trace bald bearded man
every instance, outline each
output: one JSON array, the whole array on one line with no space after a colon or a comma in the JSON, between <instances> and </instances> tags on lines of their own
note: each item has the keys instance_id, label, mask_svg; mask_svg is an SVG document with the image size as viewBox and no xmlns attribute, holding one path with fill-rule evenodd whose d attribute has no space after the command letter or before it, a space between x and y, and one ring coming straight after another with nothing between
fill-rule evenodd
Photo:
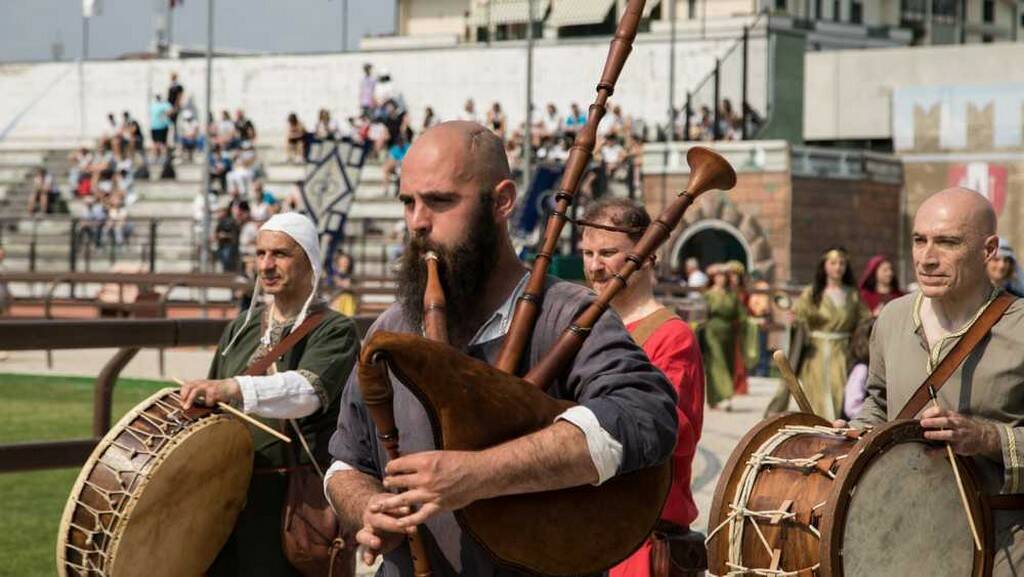
<instances>
[{"instance_id":1,"label":"bald bearded man","mask_svg":"<svg viewBox=\"0 0 1024 577\"><path fill-rule=\"evenodd\" d=\"M384 554L378 576L414 576L406 533L423 523L430 534L424 541L434 576L488 577L529 575L523 571L497 565L491 555L460 529L452 512L481 499L605 482L612 477L664 462L671 456L676 437L675 393L668 382L633 341L617 315L609 312L596 324L573 363L549 389L551 396L578 402L543 430L483 451L436 451L429 419L420 402L399 381L394 383L394 410L404 456L388 463L353 374L344 392L338 426L330 447L334 460L325 486L342 522L357 533L367 563ZM399 300L369 329L421 334L425 270L422 256L427 249L439 254L442 284L447 296L448 333L453 347L493 365L509 326L512 309L525 287L526 270L517 258L506 228L517 196L501 141L483 126L470 122L448 122L426 131L414 142L404 162L400 194L410 235L399 274ZM550 279L520 375L539 360L576 315L594 300L593 294L578 284ZM484 388L489 383L467 383Z\"/></svg>"},{"instance_id":2,"label":"bald bearded man","mask_svg":"<svg viewBox=\"0 0 1024 577\"><path fill-rule=\"evenodd\" d=\"M924 380L967 331L987 305L1001 292L989 283L985 265L997 252L996 218L990 203L977 192L955 187L934 194L921 205L915 217L912 236L914 269L920 290L890 302L880 313L872 335L867 393L863 409L851 425L859 428L893 419ZM988 495L1024 493L1024 301L1015 300L981 343L938 392L939 406L925 409L919 417L929 439L948 442L956 453L973 458L980 474L983 491ZM1024 562L1024 510L999 510L994 513L996 545L994 577L1020 576Z\"/></svg>"}]
</instances>

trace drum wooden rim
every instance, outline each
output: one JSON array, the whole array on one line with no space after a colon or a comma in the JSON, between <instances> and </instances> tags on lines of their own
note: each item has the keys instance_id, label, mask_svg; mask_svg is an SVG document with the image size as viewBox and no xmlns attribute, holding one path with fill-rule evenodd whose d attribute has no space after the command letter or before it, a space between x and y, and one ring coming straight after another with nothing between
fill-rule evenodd
<instances>
[{"instance_id":1,"label":"drum wooden rim","mask_svg":"<svg viewBox=\"0 0 1024 577\"><path fill-rule=\"evenodd\" d=\"M728 517L727 506L734 499L737 487L750 456L774 435L786 426L832 426L826 419L804 413L783 413L760 422L747 432L736 446L722 470L713 498L709 514L708 527L711 532ZM726 532L719 532L710 539L707 546L708 564L708 571L718 574L726 574L725 561L727 557L728 538Z\"/></svg>"},{"instance_id":2,"label":"drum wooden rim","mask_svg":"<svg viewBox=\"0 0 1024 577\"><path fill-rule=\"evenodd\" d=\"M127 427L158 401L178 389L172 386L158 391L138 404L130 410L104 435L83 466L71 490L61 518L56 546L56 557L59 577L76 577L67 573L66 568L67 564L66 553L72 518L79 505L79 499L85 484L106 452ZM118 549L123 535L123 529L131 519L134 510L142 495L144 484L128 494L128 501L123 505L119 526L122 530L115 533L106 548L108 570L114 567ZM209 409L195 409L195 413L201 415L208 413L204 418L191 424L187 429L191 433L220 424L225 421L234 421L233 417L216 413ZM139 473L145 472L147 479L157 471L174 449L184 441L187 437L178 437L162 447L156 458L148 463Z\"/></svg>"},{"instance_id":3,"label":"drum wooden rim","mask_svg":"<svg viewBox=\"0 0 1024 577\"><path fill-rule=\"evenodd\" d=\"M839 469L830 495L822 513L820 569L822 577L844 577L842 552L847 513L852 499L852 493L864 470L879 454L896 444L908 442L936 443L925 440L919 420L903 420L883 424L866 433L849 453L849 458ZM991 574L993 543L991 511L979 490L979 486L970 460L958 458L966 492L971 499L972 511L982 538L984 552L975 551L973 577L984 577Z\"/></svg>"},{"instance_id":4,"label":"drum wooden rim","mask_svg":"<svg viewBox=\"0 0 1024 577\"><path fill-rule=\"evenodd\" d=\"M70 527L71 518L77 506L77 498L81 493L84 485L96 464L111 444L121 433L123 429L156 401L175 389L171 386L158 391L138 404L122 416L107 432L101 439L83 465L69 494L61 519L56 547L56 557L58 565L58 576L63 577L71 577L65 571L67 534Z\"/></svg>"}]
</instances>

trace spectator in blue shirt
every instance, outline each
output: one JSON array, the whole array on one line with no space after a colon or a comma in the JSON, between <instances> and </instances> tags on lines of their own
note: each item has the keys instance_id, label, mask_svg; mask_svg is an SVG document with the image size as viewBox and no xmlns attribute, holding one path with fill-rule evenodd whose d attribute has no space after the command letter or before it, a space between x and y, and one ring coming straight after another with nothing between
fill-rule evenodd
<instances>
[{"instance_id":1,"label":"spectator in blue shirt","mask_svg":"<svg viewBox=\"0 0 1024 577\"><path fill-rule=\"evenodd\" d=\"M564 130L566 133L574 136L580 132L586 123L587 118L585 113L582 112L577 102L573 102L570 107L570 113L566 119L564 126Z\"/></svg>"},{"instance_id":2,"label":"spectator in blue shirt","mask_svg":"<svg viewBox=\"0 0 1024 577\"><path fill-rule=\"evenodd\" d=\"M166 151L166 146L168 131L170 124L170 117L173 107L163 99L162 95L157 94L153 102L150 107L150 122L151 136L153 143L153 151L154 157L158 162L162 159Z\"/></svg>"}]
</instances>

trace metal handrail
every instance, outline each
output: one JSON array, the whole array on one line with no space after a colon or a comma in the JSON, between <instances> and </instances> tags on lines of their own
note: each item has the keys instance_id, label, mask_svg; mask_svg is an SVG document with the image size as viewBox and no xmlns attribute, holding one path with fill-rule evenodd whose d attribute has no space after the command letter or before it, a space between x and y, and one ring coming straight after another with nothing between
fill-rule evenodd
<instances>
[{"instance_id":1,"label":"metal handrail","mask_svg":"<svg viewBox=\"0 0 1024 577\"><path fill-rule=\"evenodd\" d=\"M29 245L29 272L35 272L37 268L38 252L37 248L40 236L38 223L53 222L70 225L70 231L68 239L68 270L75 272L83 269L87 272L91 270L93 259L96 253L91 242L83 242L84 219L70 215L39 215L31 217L0 217L0 245L7 228L12 224L27 222L33 223ZM128 217L125 222L135 225L136 235L142 230L148 231L139 244L140 252L138 262L146 264L150 273L156 273L159 240L171 236L158 234L160 225L168 223L195 223L194 218L180 217ZM366 270L371 259L367 246L371 241L380 244L379 260L383 271L387 271L387 245L392 235L381 233L346 234L340 245L353 255L357 270ZM110 264L117 263L120 254L129 254L126 250L116 246L111 242L107 250ZM189 252L190 270L201 273L197 249ZM189 226L189 246L195 248L200 247L195 226Z\"/></svg>"},{"instance_id":2,"label":"metal handrail","mask_svg":"<svg viewBox=\"0 0 1024 577\"><path fill-rule=\"evenodd\" d=\"M685 122L685 132L682 140L689 140L690 119L694 112L692 102L693 95L705 89L707 84L712 83L714 105L713 140L719 140L722 135L718 134L720 118L719 113L720 98L719 89L721 70L721 64L736 50L746 45L750 37L750 31L757 29L763 18L765 19L765 34L771 34L771 12L766 8L759 11L753 22L743 27L743 34L732 43L720 56L716 57L714 69L710 72L692 88L686 91L686 98L683 111ZM744 60L743 96L740 105L740 111L742 116L743 138L747 139L753 136L746 134L747 120L746 73L746 60L749 55L745 52L742 56ZM766 117L770 107L766 105L765 115ZM676 127L672 126L668 128L674 131Z\"/></svg>"}]
</instances>

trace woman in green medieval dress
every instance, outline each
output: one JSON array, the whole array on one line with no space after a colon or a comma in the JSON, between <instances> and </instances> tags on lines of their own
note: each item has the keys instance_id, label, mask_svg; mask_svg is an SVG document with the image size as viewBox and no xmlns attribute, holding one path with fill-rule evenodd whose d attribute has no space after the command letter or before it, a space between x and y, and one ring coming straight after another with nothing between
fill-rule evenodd
<instances>
[{"instance_id":1,"label":"woman in green medieval dress","mask_svg":"<svg viewBox=\"0 0 1024 577\"><path fill-rule=\"evenodd\" d=\"M707 391L706 395L709 406L713 409L722 407L729 411L731 407L731 399L734 393L734 366L736 359L736 326L745 322L746 314L745 308L738 295L729 289L727 268L721 264L716 264L709 267L708 272L712 282L710 287L705 293L708 310L708 318L703 327L703 334L705 345L704 365L706 372Z\"/></svg>"}]
</instances>

